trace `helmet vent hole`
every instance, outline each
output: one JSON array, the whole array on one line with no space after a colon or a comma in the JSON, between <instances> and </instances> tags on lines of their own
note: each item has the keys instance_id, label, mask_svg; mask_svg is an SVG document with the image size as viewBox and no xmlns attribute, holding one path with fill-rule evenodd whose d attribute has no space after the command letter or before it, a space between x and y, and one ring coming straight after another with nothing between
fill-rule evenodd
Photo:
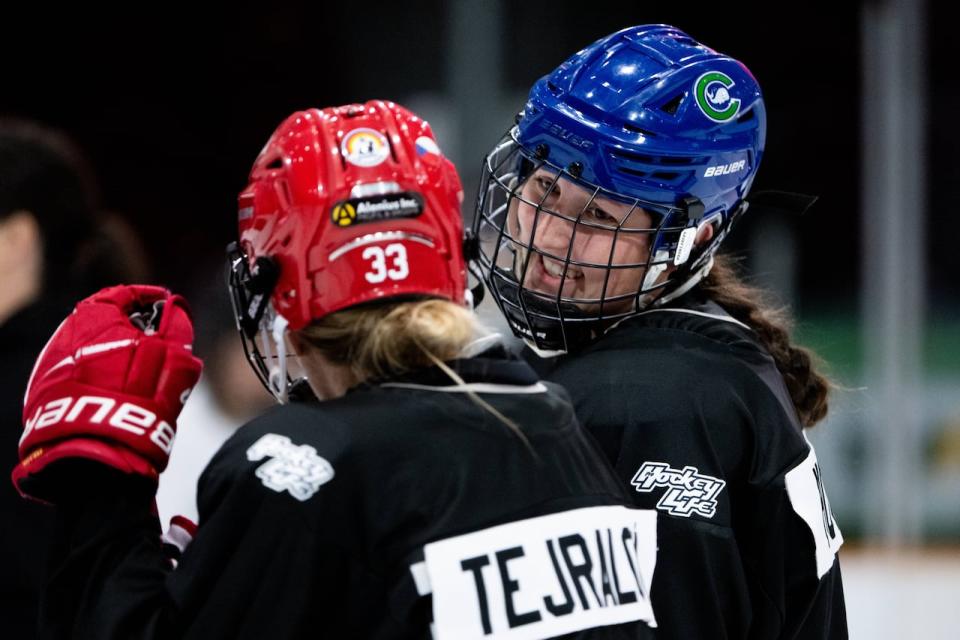
<instances>
[{"instance_id":1,"label":"helmet vent hole","mask_svg":"<svg viewBox=\"0 0 960 640\"><path fill-rule=\"evenodd\" d=\"M679 174L676 172L671 172L660 171L653 173L651 177L654 178L669 181L676 179Z\"/></svg>"},{"instance_id":2,"label":"helmet vent hole","mask_svg":"<svg viewBox=\"0 0 960 640\"><path fill-rule=\"evenodd\" d=\"M267 164L265 168L272 170L283 169L283 161L281 157L276 157Z\"/></svg>"},{"instance_id":3,"label":"helmet vent hole","mask_svg":"<svg viewBox=\"0 0 960 640\"><path fill-rule=\"evenodd\" d=\"M638 177L646 177L650 174L648 172L629 168L625 167L621 167L621 172Z\"/></svg>"},{"instance_id":4,"label":"helmet vent hole","mask_svg":"<svg viewBox=\"0 0 960 640\"><path fill-rule=\"evenodd\" d=\"M650 137L657 137L656 133L646 130L629 123L625 123L623 126L624 130L633 133L641 134Z\"/></svg>"},{"instance_id":5,"label":"helmet vent hole","mask_svg":"<svg viewBox=\"0 0 960 640\"><path fill-rule=\"evenodd\" d=\"M615 150L615 155L627 160L641 163L650 164L656 163L656 160L650 156L627 151L622 149Z\"/></svg>"},{"instance_id":6,"label":"helmet vent hole","mask_svg":"<svg viewBox=\"0 0 960 640\"><path fill-rule=\"evenodd\" d=\"M755 118L754 110L750 108L750 110L742 114L737 118L736 122L739 124L751 121Z\"/></svg>"},{"instance_id":7,"label":"helmet vent hole","mask_svg":"<svg viewBox=\"0 0 960 640\"><path fill-rule=\"evenodd\" d=\"M289 235L285 236L281 242L281 244L283 248L287 248L289 245L292 239L292 234L287 234Z\"/></svg>"},{"instance_id":8,"label":"helmet vent hole","mask_svg":"<svg viewBox=\"0 0 960 640\"><path fill-rule=\"evenodd\" d=\"M390 152L391 158L394 163L399 163L395 149L392 141L389 135L389 132L384 132L385 137L388 142L388 148Z\"/></svg>"},{"instance_id":9,"label":"helmet vent hole","mask_svg":"<svg viewBox=\"0 0 960 640\"><path fill-rule=\"evenodd\" d=\"M552 93L557 96L561 95L560 94L560 90L559 87L552 82L548 81L547 83L547 87L551 93Z\"/></svg>"},{"instance_id":10,"label":"helmet vent hole","mask_svg":"<svg viewBox=\"0 0 960 640\"><path fill-rule=\"evenodd\" d=\"M676 96L664 104L660 107L662 111L670 115L675 115L682 101L685 96L681 93Z\"/></svg>"},{"instance_id":11,"label":"helmet vent hole","mask_svg":"<svg viewBox=\"0 0 960 640\"><path fill-rule=\"evenodd\" d=\"M664 156L660 158L660 163L666 165L687 165L697 163L699 159L686 157L680 157Z\"/></svg>"}]
</instances>

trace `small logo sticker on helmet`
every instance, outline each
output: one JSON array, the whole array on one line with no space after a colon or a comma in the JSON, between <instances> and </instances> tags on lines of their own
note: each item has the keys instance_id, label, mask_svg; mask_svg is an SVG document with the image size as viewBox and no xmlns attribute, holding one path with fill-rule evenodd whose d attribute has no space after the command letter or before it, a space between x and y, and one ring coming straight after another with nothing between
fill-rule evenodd
<instances>
[{"instance_id":1,"label":"small logo sticker on helmet","mask_svg":"<svg viewBox=\"0 0 960 640\"><path fill-rule=\"evenodd\" d=\"M442 154L438 146L434 140L427 136L421 136L416 139L415 144L417 155L422 157L428 154L438 156Z\"/></svg>"},{"instance_id":2,"label":"small logo sticker on helmet","mask_svg":"<svg viewBox=\"0 0 960 640\"><path fill-rule=\"evenodd\" d=\"M423 201L421 195L412 191L365 198L356 198L337 203L331 210L331 216L334 224L341 227L346 227L351 225L400 218L407 218L419 216L423 211Z\"/></svg>"},{"instance_id":3,"label":"small logo sticker on helmet","mask_svg":"<svg viewBox=\"0 0 960 640\"><path fill-rule=\"evenodd\" d=\"M372 167L381 164L390 154L388 142L385 136L379 131L368 128L353 129L345 135L341 144L341 150L345 159L352 164L362 167Z\"/></svg>"},{"instance_id":4,"label":"small logo sticker on helmet","mask_svg":"<svg viewBox=\"0 0 960 640\"><path fill-rule=\"evenodd\" d=\"M332 221L338 226L345 227L351 225L356 219L357 215L354 205L348 202L345 202L335 205L332 211Z\"/></svg>"},{"instance_id":5,"label":"small logo sticker on helmet","mask_svg":"<svg viewBox=\"0 0 960 640\"><path fill-rule=\"evenodd\" d=\"M697 79L694 85L694 93L696 102L702 113L712 121L720 123L726 122L737 116L742 101L731 96L729 90L735 83L729 76L722 72L712 71L703 74Z\"/></svg>"}]
</instances>

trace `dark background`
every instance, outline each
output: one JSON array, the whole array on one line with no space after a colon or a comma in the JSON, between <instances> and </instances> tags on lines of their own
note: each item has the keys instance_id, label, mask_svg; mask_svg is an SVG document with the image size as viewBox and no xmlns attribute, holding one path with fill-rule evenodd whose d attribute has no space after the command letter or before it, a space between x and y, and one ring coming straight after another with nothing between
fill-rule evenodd
<instances>
[{"instance_id":1,"label":"dark background","mask_svg":"<svg viewBox=\"0 0 960 640\"><path fill-rule=\"evenodd\" d=\"M235 197L254 158L276 125L291 111L383 97L403 102L407 95L429 92L442 96L449 84L450 4L437 1L405 3L335 2L237 4L217 10L207 5L142 4L67 11L52 5L14 12L4 7L0 30L0 114L36 118L71 134L89 154L100 178L104 208L121 214L142 234L156 282L188 289L221 253L234 231ZM774 188L818 194L822 200L803 219L789 222L798 232L798 307L801 312L837 308L856 309L860 278L860 6L846 2L793 3L759 2L670 3L675 9L652 8L663 2L503 2L500 54L507 91L518 94L575 50L610 32L634 24L660 22L675 24L706 44L746 62L763 87L768 110L768 144L755 189ZM952 121L960 104L952 67L956 57L944 3L928 4L928 103L929 212L927 234L930 301L946 305L957 302L953 242L960 229L953 207L960 178L960 163L954 159L959 139ZM744 251L751 223L748 216L730 247ZM470 149L465 161L477 165L486 149Z\"/></svg>"}]
</instances>

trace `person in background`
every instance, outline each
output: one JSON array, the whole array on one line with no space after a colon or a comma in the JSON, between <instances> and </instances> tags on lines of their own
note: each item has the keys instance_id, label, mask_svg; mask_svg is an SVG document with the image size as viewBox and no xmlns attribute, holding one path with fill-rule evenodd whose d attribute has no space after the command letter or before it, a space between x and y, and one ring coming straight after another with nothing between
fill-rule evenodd
<instances>
[{"instance_id":1,"label":"person in background","mask_svg":"<svg viewBox=\"0 0 960 640\"><path fill-rule=\"evenodd\" d=\"M119 216L99 214L98 192L92 169L75 144L62 133L35 122L10 118L0 118L0 350L4 364L0 372L0 409L3 425L17 424L21 419L24 393L36 355L76 300L115 280L145 276L134 260L137 256L120 242L121 235L136 239ZM50 511L20 499L11 485L0 490L0 551L6 577L0 590L0 615L7 635L32 638L37 630L38 600L43 572L42 551L49 543L53 522ZM3 434L4 454L9 466L13 466L18 434L9 428Z\"/></svg>"}]
</instances>

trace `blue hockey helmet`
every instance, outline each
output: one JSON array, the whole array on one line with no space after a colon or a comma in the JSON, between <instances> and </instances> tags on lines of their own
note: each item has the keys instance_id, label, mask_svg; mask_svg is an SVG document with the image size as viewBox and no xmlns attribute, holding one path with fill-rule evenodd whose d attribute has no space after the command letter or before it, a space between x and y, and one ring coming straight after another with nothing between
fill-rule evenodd
<instances>
[{"instance_id":1,"label":"blue hockey helmet","mask_svg":"<svg viewBox=\"0 0 960 640\"><path fill-rule=\"evenodd\" d=\"M474 228L481 245L475 263L515 332L543 350L566 350L610 326L617 319L663 303L692 287L709 270L715 250L746 206L744 200L755 177L764 148L766 115L759 85L744 64L707 47L676 28L664 25L630 27L601 39L572 56L533 86L516 124L486 157ZM643 211L651 222L644 228L628 228L622 217L609 227L611 252L608 260L579 261L572 245L578 233L597 232L598 226L587 214L598 200L622 203ZM568 222L571 247L564 253L538 247L533 230L547 224L551 216ZM599 290L579 297L564 282L571 273L603 268L607 274ZM549 199L572 184L592 196L576 213L551 210ZM528 271L531 259L539 254L562 279L559 285L546 289L530 285ZM621 238L645 233L647 256L624 263L614 258L613 249ZM614 292L610 286L610 274L619 268L643 272L632 292ZM536 172L552 175L554 184L531 197L523 185ZM537 209L532 229L523 229L516 219L517 206L524 203ZM698 228L708 223L713 227L712 239L693 247Z\"/></svg>"}]
</instances>

